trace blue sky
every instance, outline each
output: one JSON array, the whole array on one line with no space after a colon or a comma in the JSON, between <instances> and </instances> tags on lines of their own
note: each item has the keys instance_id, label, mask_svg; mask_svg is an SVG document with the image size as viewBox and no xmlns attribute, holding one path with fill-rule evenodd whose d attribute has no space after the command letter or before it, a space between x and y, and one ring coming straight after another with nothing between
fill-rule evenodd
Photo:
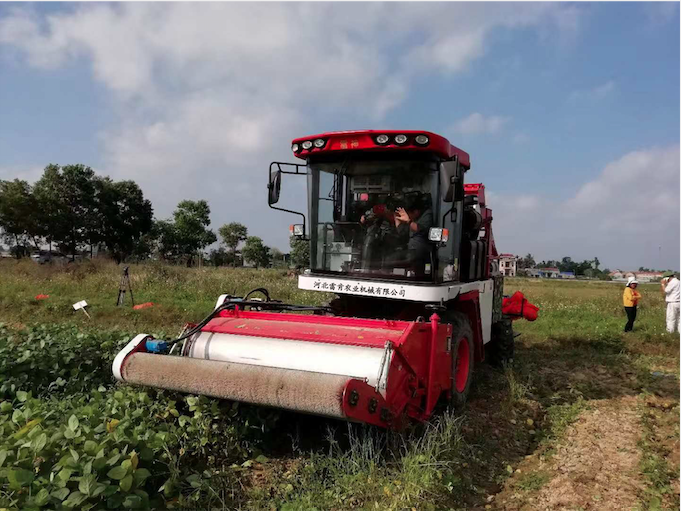
<instances>
[{"instance_id":1,"label":"blue sky","mask_svg":"<svg viewBox=\"0 0 681 511\"><path fill-rule=\"evenodd\" d=\"M550 4L211 4L16 4L0 3L0 179L36 179L46 163L84 163L115 178L134 178L154 204L157 218L167 217L181 198L209 199L214 227L233 220L244 222L269 245L286 248L288 218L283 218L264 207L266 170L271 159L292 160L288 149L291 138L315 132L369 127L424 129L440 133L471 154L472 166L468 180L485 182L495 216L495 233L500 250L552 259L568 255L576 259L597 257L610 268L679 267L679 4L608 3ZM290 186L290 202L300 201L300 186Z\"/></svg>"}]
</instances>

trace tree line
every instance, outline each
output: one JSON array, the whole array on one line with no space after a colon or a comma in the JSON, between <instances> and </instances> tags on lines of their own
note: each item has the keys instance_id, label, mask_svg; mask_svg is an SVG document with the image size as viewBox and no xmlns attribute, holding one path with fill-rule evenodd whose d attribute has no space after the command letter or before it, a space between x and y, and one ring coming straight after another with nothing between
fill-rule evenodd
<instances>
[{"instance_id":1,"label":"tree line","mask_svg":"<svg viewBox=\"0 0 681 511\"><path fill-rule=\"evenodd\" d=\"M256 236L248 236L247 226L236 222L231 222L220 227L218 231L221 241L221 246L211 251L208 256L208 261L215 266L222 266L226 265L239 266L246 262L250 263L256 267L264 267L268 266L279 267L286 267L290 266L303 267L309 263L309 245L306 241L290 237L290 244L291 251L288 255L276 248L265 246L262 239Z\"/></svg>"},{"instance_id":2,"label":"tree line","mask_svg":"<svg viewBox=\"0 0 681 511\"><path fill-rule=\"evenodd\" d=\"M80 164L62 166L51 164L45 168L39 180L31 186L26 180L0 181L0 224L5 240L10 243L16 256L28 255L32 249L39 250L45 245L74 256L85 247L104 246L115 259L120 260L134 253L140 238L152 228L153 210L150 202L145 199L139 186L132 181L114 181L108 177L97 176L91 168Z\"/></svg>"},{"instance_id":3,"label":"tree line","mask_svg":"<svg viewBox=\"0 0 681 511\"><path fill-rule=\"evenodd\" d=\"M99 252L103 251L117 262L154 258L178 264L194 265L200 258L217 266L227 265L240 266L246 261L257 267L294 264L300 266L305 265L309 254L307 243L291 238L291 255L287 256L277 249L266 246L261 238L248 235L247 226L234 222L219 227L220 246L206 255L203 250L218 241L218 237L210 228L210 208L206 200L183 200L177 206L170 219L155 220L151 202L145 198L139 186L132 180L115 181L108 177L98 176L90 167L80 164L62 166L49 164L34 185L20 179L0 181L0 228L4 241L10 244L13 255L21 257L45 248L65 253L74 259L77 254Z\"/></svg>"},{"instance_id":4,"label":"tree line","mask_svg":"<svg viewBox=\"0 0 681 511\"><path fill-rule=\"evenodd\" d=\"M577 261L573 261L571 257L564 257L560 260L543 260L537 263L531 253L517 259L517 270L522 270L534 268L544 269L545 268L557 268L561 272L570 272L577 276L584 276L594 278L607 279L610 272L609 268L600 269L600 260L596 257L590 260Z\"/></svg>"}]
</instances>

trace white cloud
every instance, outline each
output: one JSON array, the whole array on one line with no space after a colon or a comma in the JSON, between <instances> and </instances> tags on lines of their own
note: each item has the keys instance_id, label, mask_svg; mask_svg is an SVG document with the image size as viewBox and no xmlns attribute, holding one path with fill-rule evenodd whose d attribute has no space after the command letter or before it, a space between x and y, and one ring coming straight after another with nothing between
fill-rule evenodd
<instances>
[{"instance_id":1,"label":"white cloud","mask_svg":"<svg viewBox=\"0 0 681 511\"><path fill-rule=\"evenodd\" d=\"M679 146L652 148L631 152L605 166L596 178L580 186L573 196L563 201L550 200L534 195L517 195L493 194L489 202L494 212L494 230L498 248L503 251L524 254L529 252L541 259L556 259L567 255L580 260L597 256L606 266L636 268L642 266L679 268L679 220L680 209L679 189L680 159Z\"/></svg>"},{"instance_id":2,"label":"white cloud","mask_svg":"<svg viewBox=\"0 0 681 511\"><path fill-rule=\"evenodd\" d=\"M648 27L652 29L658 28L662 25L671 22L678 22L679 18L679 2L663 1L658 2L646 2L643 7L648 21Z\"/></svg>"},{"instance_id":3,"label":"white cloud","mask_svg":"<svg viewBox=\"0 0 681 511\"><path fill-rule=\"evenodd\" d=\"M485 116L477 112L475 112L466 117L455 122L451 129L454 133L466 135L481 134L492 134L497 133L509 122L510 118L502 116Z\"/></svg>"},{"instance_id":4,"label":"white cloud","mask_svg":"<svg viewBox=\"0 0 681 511\"><path fill-rule=\"evenodd\" d=\"M586 100L593 101L602 99L611 94L616 89L616 83L612 79L606 82L590 89L576 90L571 93L568 99L572 102L576 102Z\"/></svg>"},{"instance_id":5,"label":"white cloud","mask_svg":"<svg viewBox=\"0 0 681 511\"><path fill-rule=\"evenodd\" d=\"M520 133L515 134L512 139L515 144L523 144L528 142L532 139L531 138L528 134L524 132L520 132Z\"/></svg>"},{"instance_id":6,"label":"white cloud","mask_svg":"<svg viewBox=\"0 0 681 511\"><path fill-rule=\"evenodd\" d=\"M499 29L576 30L565 19L578 17L579 9L558 4L387 3L169 3L73 4L50 14L39 13L29 7L17 7L0 20L0 42L33 67L51 70L76 61L91 64L92 76L110 92L119 120L101 132L104 171L116 178L131 177L138 181L154 204L158 216L166 216L180 199L192 197L209 199L215 224L233 220L246 222L255 233L282 247L286 242L289 218L263 212L266 166L272 159L290 159L288 141L307 132L316 119L344 116L366 124L377 122L409 97L412 79L429 74L451 75L465 70L490 49L490 34ZM499 131L506 118L484 118L483 131ZM356 127L329 125L321 129L346 129Z\"/></svg>"}]
</instances>

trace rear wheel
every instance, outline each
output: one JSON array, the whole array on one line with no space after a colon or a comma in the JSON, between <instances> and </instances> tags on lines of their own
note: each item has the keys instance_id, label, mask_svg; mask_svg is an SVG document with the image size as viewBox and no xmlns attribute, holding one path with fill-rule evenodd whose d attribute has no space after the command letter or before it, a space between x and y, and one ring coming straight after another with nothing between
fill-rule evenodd
<instances>
[{"instance_id":1,"label":"rear wheel","mask_svg":"<svg viewBox=\"0 0 681 511\"><path fill-rule=\"evenodd\" d=\"M451 346L452 362L452 372L451 405L456 408L464 405L467 399L472 383L475 357L474 356L474 342L473 333L469 322L466 316L461 313L454 313L446 319L452 324L452 342Z\"/></svg>"}]
</instances>

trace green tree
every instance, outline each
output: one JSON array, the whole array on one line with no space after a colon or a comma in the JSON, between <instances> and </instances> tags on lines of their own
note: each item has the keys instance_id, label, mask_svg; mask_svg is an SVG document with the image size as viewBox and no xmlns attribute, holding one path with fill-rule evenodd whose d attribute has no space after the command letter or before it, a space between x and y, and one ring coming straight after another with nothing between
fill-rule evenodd
<instances>
[{"instance_id":1,"label":"green tree","mask_svg":"<svg viewBox=\"0 0 681 511\"><path fill-rule=\"evenodd\" d=\"M73 256L83 245L96 243L98 237L97 228L95 186L95 173L91 168L81 164L62 166L50 164L46 167L42 177L36 184L36 198L42 212L40 220L41 230L50 243L55 242L65 251Z\"/></svg>"},{"instance_id":2,"label":"green tree","mask_svg":"<svg viewBox=\"0 0 681 511\"><path fill-rule=\"evenodd\" d=\"M575 272L576 267L576 263L570 258L572 257L563 257L560 263L558 263L558 267L561 272Z\"/></svg>"},{"instance_id":3,"label":"green tree","mask_svg":"<svg viewBox=\"0 0 681 511\"><path fill-rule=\"evenodd\" d=\"M60 167L54 164L50 164L45 167L42 177L34 184L34 195L39 206L38 217L39 229L41 234L47 242L51 251L53 242L64 238L69 228L65 212L66 205L62 198L62 178Z\"/></svg>"},{"instance_id":4,"label":"green tree","mask_svg":"<svg viewBox=\"0 0 681 511\"><path fill-rule=\"evenodd\" d=\"M528 253L525 257L521 258L518 259L517 264L518 269L522 269L533 268L537 265L532 255Z\"/></svg>"},{"instance_id":5,"label":"green tree","mask_svg":"<svg viewBox=\"0 0 681 511\"><path fill-rule=\"evenodd\" d=\"M207 258L207 262L212 265L217 267L221 266L225 266L231 262L232 253L226 251L224 247L219 247L219 248L211 250Z\"/></svg>"},{"instance_id":6,"label":"green tree","mask_svg":"<svg viewBox=\"0 0 681 511\"><path fill-rule=\"evenodd\" d=\"M38 205L30 185L25 181L17 179L11 181L0 181L0 225L6 238L11 239L16 247L25 247L21 249L16 249L15 254L27 253L26 245L28 240L32 241L36 249L39 249L39 239L40 230L38 224Z\"/></svg>"},{"instance_id":7,"label":"green tree","mask_svg":"<svg viewBox=\"0 0 681 511\"><path fill-rule=\"evenodd\" d=\"M163 259L177 261L181 259L186 260L187 266L191 266L198 252L217 240L216 236L208 227L210 223L210 208L205 200L194 201L185 200L180 202L174 212L172 221L157 221L155 227L159 236L159 253Z\"/></svg>"},{"instance_id":8,"label":"green tree","mask_svg":"<svg viewBox=\"0 0 681 511\"><path fill-rule=\"evenodd\" d=\"M236 267L237 263L237 257L236 252L239 244L247 239L247 227L237 222L231 222L220 227L218 231L224 245L230 249L232 256L233 265Z\"/></svg>"},{"instance_id":9,"label":"green tree","mask_svg":"<svg viewBox=\"0 0 681 511\"><path fill-rule=\"evenodd\" d=\"M104 244L109 253L118 263L133 253L142 236L151 230L153 219L153 210L150 202L144 198L142 191L134 181L124 181L114 182L108 177L95 179L96 196L95 215L96 224L94 228L96 240Z\"/></svg>"},{"instance_id":10,"label":"green tree","mask_svg":"<svg viewBox=\"0 0 681 511\"><path fill-rule=\"evenodd\" d=\"M270 251L269 247L265 246L262 239L256 236L249 236L245 242L242 251L242 255L245 261L251 262L256 268L270 265Z\"/></svg>"},{"instance_id":11,"label":"green tree","mask_svg":"<svg viewBox=\"0 0 681 511\"><path fill-rule=\"evenodd\" d=\"M592 261L586 260L580 263L576 263L574 271L576 275L589 275L587 274L595 275L594 269L592 265Z\"/></svg>"},{"instance_id":12,"label":"green tree","mask_svg":"<svg viewBox=\"0 0 681 511\"><path fill-rule=\"evenodd\" d=\"M174 222L170 220L158 220L154 222L153 230L156 234L156 250L160 259L167 261L176 262L180 257L180 250L177 238L177 233Z\"/></svg>"},{"instance_id":13,"label":"green tree","mask_svg":"<svg viewBox=\"0 0 681 511\"><path fill-rule=\"evenodd\" d=\"M97 241L98 235L96 228L95 207L95 173L91 168L81 164L67 165L62 167L62 199L66 206L64 211L66 222L69 227L65 232L65 236L59 241L61 246L74 258L77 251L85 244L91 245Z\"/></svg>"},{"instance_id":14,"label":"green tree","mask_svg":"<svg viewBox=\"0 0 681 511\"><path fill-rule=\"evenodd\" d=\"M309 241L303 240L292 236L290 239L290 248L291 246L290 258L291 264L297 268L302 268L308 266L310 262L310 248Z\"/></svg>"},{"instance_id":15,"label":"green tree","mask_svg":"<svg viewBox=\"0 0 681 511\"><path fill-rule=\"evenodd\" d=\"M159 255L160 234L158 228L157 222L152 220L152 224L150 230L146 233L142 235L134 246L130 256L138 261L143 261L148 259L154 255Z\"/></svg>"},{"instance_id":16,"label":"green tree","mask_svg":"<svg viewBox=\"0 0 681 511\"><path fill-rule=\"evenodd\" d=\"M280 250L276 248L271 248L270 253L273 267L280 267L278 268L286 267L286 255Z\"/></svg>"}]
</instances>

